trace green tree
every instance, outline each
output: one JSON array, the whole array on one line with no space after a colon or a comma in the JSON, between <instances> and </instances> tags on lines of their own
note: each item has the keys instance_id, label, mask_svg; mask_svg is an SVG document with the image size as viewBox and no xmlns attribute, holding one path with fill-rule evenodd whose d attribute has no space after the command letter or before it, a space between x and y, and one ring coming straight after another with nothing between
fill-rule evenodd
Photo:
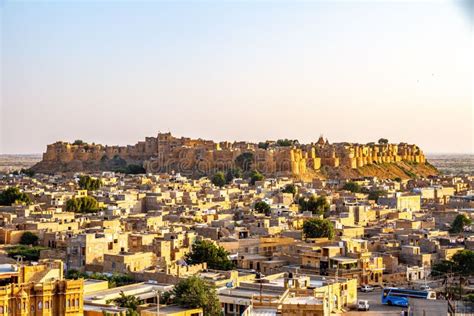
<instances>
[{"instance_id":1,"label":"green tree","mask_svg":"<svg viewBox=\"0 0 474 316\"><path fill-rule=\"evenodd\" d=\"M358 183L354 182L348 182L344 184L343 189L349 191L353 193L360 193L361 191L361 187Z\"/></svg>"},{"instance_id":2,"label":"green tree","mask_svg":"<svg viewBox=\"0 0 474 316\"><path fill-rule=\"evenodd\" d=\"M67 211L83 213L91 213L96 212L100 210L99 204L95 198L87 196L84 197L76 198L69 199L66 203L66 209Z\"/></svg>"},{"instance_id":3,"label":"green tree","mask_svg":"<svg viewBox=\"0 0 474 316\"><path fill-rule=\"evenodd\" d=\"M113 288L134 283L136 281L130 276L125 274L115 273L113 275L97 273L88 274L74 269L71 269L66 272L66 279L77 279L81 278L108 281L109 288Z\"/></svg>"},{"instance_id":4,"label":"green tree","mask_svg":"<svg viewBox=\"0 0 474 316\"><path fill-rule=\"evenodd\" d=\"M225 270L231 270L234 268L234 264L232 262L229 258L229 254L224 248L220 246L216 246L213 242L205 240L197 240L192 246L192 250L185 257L185 261L189 264L199 264L207 261L207 265L209 269Z\"/></svg>"},{"instance_id":5,"label":"green tree","mask_svg":"<svg viewBox=\"0 0 474 316\"><path fill-rule=\"evenodd\" d=\"M0 205L4 205L9 206L13 204L14 203L21 203L26 204L28 205L32 203L32 202L28 195L20 191L18 187L9 187L0 193Z\"/></svg>"},{"instance_id":6,"label":"green tree","mask_svg":"<svg viewBox=\"0 0 474 316\"><path fill-rule=\"evenodd\" d=\"M278 139L276 143L277 146L286 147L295 145L299 144L299 142L298 140L282 139Z\"/></svg>"},{"instance_id":7,"label":"green tree","mask_svg":"<svg viewBox=\"0 0 474 316\"><path fill-rule=\"evenodd\" d=\"M265 179L264 178L263 174L262 174L256 170L253 170L250 175L250 184L254 186L257 181L261 181Z\"/></svg>"},{"instance_id":8,"label":"green tree","mask_svg":"<svg viewBox=\"0 0 474 316\"><path fill-rule=\"evenodd\" d=\"M224 173L220 172L218 172L214 174L211 180L214 185L219 187L223 187L226 183L226 181Z\"/></svg>"},{"instance_id":9,"label":"green tree","mask_svg":"<svg viewBox=\"0 0 474 316\"><path fill-rule=\"evenodd\" d=\"M455 270L456 269L455 266L454 262L449 260L443 260L441 261L436 263L432 266L431 271L431 275L434 276L441 276L447 273L449 273Z\"/></svg>"},{"instance_id":10,"label":"green tree","mask_svg":"<svg viewBox=\"0 0 474 316\"><path fill-rule=\"evenodd\" d=\"M311 213L321 215L329 213L330 207L330 206L325 196L320 196L316 198L312 196L308 199L306 199L302 197L298 200L299 208L301 212L308 211L313 212Z\"/></svg>"},{"instance_id":11,"label":"green tree","mask_svg":"<svg viewBox=\"0 0 474 316\"><path fill-rule=\"evenodd\" d=\"M26 169L24 168L20 170L21 173L27 175L29 177L33 177L35 175L35 171L31 169Z\"/></svg>"},{"instance_id":12,"label":"green tree","mask_svg":"<svg viewBox=\"0 0 474 316\"><path fill-rule=\"evenodd\" d=\"M258 144L258 148L263 149L268 149L269 147L269 143L267 142L259 142Z\"/></svg>"},{"instance_id":13,"label":"green tree","mask_svg":"<svg viewBox=\"0 0 474 316\"><path fill-rule=\"evenodd\" d=\"M38 246L32 246L18 245L16 246L10 247L6 249L7 255L12 258L16 258L18 256L22 256L25 260L32 261L38 261L40 257L40 250L44 250L49 248Z\"/></svg>"},{"instance_id":14,"label":"green tree","mask_svg":"<svg viewBox=\"0 0 474 316\"><path fill-rule=\"evenodd\" d=\"M132 316L139 315L139 313L137 310L140 303L139 299L136 296L132 295L126 295L122 290L119 297L112 300L116 305L120 307L127 308L127 316Z\"/></svg>"},{"instance_id":15,"label":"green tree","mask_svg":"<svg viewBox=\"0 0 474 316\"><path fill-rule=\"evenodd\" d=\"M378 144L388 144L389 140L388 142L388 139L384 138L381 138L378 140Z\"/></svg>"},{"instance_id":16,"label":"green tree","mask_svg":"<svg viewBox=\"0 0 474 316\"><path fill-rule=\"evenodd\" d=\"M124 173L129 174L144 174L146 173L146 169L143 166L135 164L130 164L125 168Z\"/></svg>"},{"instance_id":17,"label":"green tree","mask_svg":"<svg viewBox=\"0 0 474 316\"><path fill-rule=\"evenodd\" d=\"M66 271L66 279L72 279L76 280L82 278L87 279L85 278L89 278L89 277L86 273L79 271L75 269L71 269Z\"/></svg>"},{"instance_id":18,"label":"green tree","mask_svg":"<svg viewBox=\"0 0 474 316\"><path fill-rule=\"evenodd\" d=\"M202 308L205 316L221 316L221 307L215 288L209 285L200 278L196 276L192 276L186 279L181 280L177 283L172 291L173 303L183 307L192 308Z\"/></svg>"},{"instance_id":19,"label":"green tree","mask_svg":"<svg viewBox=\"0 0 474 316\"><path fill-rule=\"evenodd\" d=\"M464 231L464 227L468 226L472 224L472 220L465 215L464 214L460 214L458 215L457 215L451 226L450 230L448 231L451 233L456 234L460 233Z\"/></svg>"},{"instance_id":20,"label":"green tree","mask_svg":"<svg viewBox=\"0 0 474 316\"><path fill-rule=\"evenodd\" d=\"M382 196L387 194L387 192L383 190L371 190L373 191L368 191L368 200L371 200L378 201L381 195ZM366 191L363 193L367 193L367 191Z\"/></svg>"},{"instance_id":21,"label":"green tree","mask_svg":"<svg viewBox=\"0 0 474 316\"><path fill-rule=\"evenodd\" d=\"M444 260L437 263L433 265L432 270L432 275L437 276L442 275L446 273L455 273L469 276L474 275L474 251L464 249L454 254L451 260Z\"/></svg>"},{"instance_id":22,"label":"green tree","mask_svg":"<svg viewBox=\"0 0 474 316\"><path fill-rule=\"evenodd\" d=\"M293 195L297 194L296 193L296 186L293 184L287 184L282 190L283 193L291 193Z\"/></svg>"},{"instance_id":23,"label":"green tree","mask_svg":"<svg viewBox=\"0 0 474 316\"><path fill-rule=\"evenodd\" d=\"M233 168L228 170L225 176L226 182L226 183L230 183L232 182L234 178L241 178L243 177L242 170L239 168Z\"/></svg>"},{"instance_id":24,"label":"green tree","mask_svg":"<svg viewBox=\"0 0 474 316\"><path fill-rule=\"evenodd\" d=\"M84 145L85 144L84 141L83 141L79 139L77 141L76 139L73 143L73 145Z\"/></svg>"},{"instance_id":25,"label":"green tree","mask_svg":"<svg viewBox=\"0 0 474 316\"><path fill-rule=\"evenodd\" d=\"M323 238L325 237L331 239L334 237L334 229L333 224L329 220L325 219L318 219L314 218L305 221L303 225L303 232L306 238Z\"/></svg>"},{"instance_id":26,"label":"green tree","mask_svg":"<svg viewBox=\"0 0 474 316\"><path fill-rule=\"evenodd\" d=\"M113 158L107 161L108 166L113 170L119 172L126 172L127 162L126 160L121 157L119 156L121 155L115 154Z\"/></svg>"},{"instance_id":27,"label":"green tree","mask_svg":"<svg viewBox=\"0 0 474 316\"><path fill-rule=\"evenodd\" d=\"M80 176L78 184L79 184L80 189L84 190L93 191L100 189L102 183L100 179L95 179L91 177L88 175L83 175L85 176Z\"/></svg>"},{"instance_id":28,"label":"green tree","mask_svg":"<svg viewBox=\"0 0 474 316\"><path fill-rule=\"evenodd\" d=\"M267 216L270 216L271 214L271 209L270 205L263 201L259 201L254 204L254 209L259 213L263 213Z\"/></svg>"},{"instance_id":29,"label":"green tree","mask_svg":"<svg viewBox=\"0 0 474 316\"><path fill-rule=\"evenodd\" d=\"M31 245L36 246L38 243L39 237L35 234L29 231L25 231L27 232L23 233L20 239L19 243L23 245Z\"/></svg>"},{"instance_id":30,"label":"green tree","mask_svg":"<svg viewBox=\"0 0 474 316\"><path fill-rule=\"evenodd\" d=\"M244 171L245 172L252 170L252 167L254 163L254 154L250 152L245 152L236 157L235 162L236 167Z\"/></svg>"},{"instance_id":31,"label":"green tree","mask_svg":"<svg viewBox=\"0 0 474 316\"><path fill-rule=\"evenodd\" d=\"M474 273L474 251L464 249L464 250L459 251L455 254L453 255L452 260L454 263L456 272L460 273L464 275L473 275Z\"/></svg>"}]
</instances>

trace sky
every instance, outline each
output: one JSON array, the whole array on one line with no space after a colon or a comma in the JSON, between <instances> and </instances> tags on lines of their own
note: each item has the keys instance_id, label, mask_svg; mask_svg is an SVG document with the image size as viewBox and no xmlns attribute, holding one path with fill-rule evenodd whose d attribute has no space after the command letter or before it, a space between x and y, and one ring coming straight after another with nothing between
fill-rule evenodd
<instances>
[{"instance_id":1,"label":"sky","mask_svg":"<svg viewBox=\"0 0 474 316\"><path fill-rule=\"evenodd\" d=\"M50 142L79 140L112 145L134 144L161 131L194 138L255 141L284 138L297 139L301 142L315 142L321 134L332 142L371 142L383 137L390 141L416 143L427 153L474 153L474 77L473 0L457 1L190 1L18 1L0 0L0 72L1 76L0 105L0 153L42 153Z\"/></svg>"}]
</instances>

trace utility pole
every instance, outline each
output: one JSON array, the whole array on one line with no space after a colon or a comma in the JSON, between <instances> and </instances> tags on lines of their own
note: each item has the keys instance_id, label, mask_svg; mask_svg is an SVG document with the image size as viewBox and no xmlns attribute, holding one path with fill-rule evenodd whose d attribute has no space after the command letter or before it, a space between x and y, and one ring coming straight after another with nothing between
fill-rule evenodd
<instances>
[{"instance_id":1,"label":"utility pole","mask_svg":"<svg viewBox=\"0 0 474 316\"><path fill-rule=\"evenodd\" d=\"M260 300L259 298L260 303L262 303L262 299L263 285L262 280L263 282L263 274L261 272L257 272L257 279L259 282L260 287L259 285L260 290L259 288Z\"/></svg>"},{"instance_id":2,"label":"utility pole","mask_svg":"<svg viewBox=\"0 0 474 316\"><path fill-rule=\"evenodd\" d=\"M157 300L157 304L156 308L157 316L159 316L160 312L160 292L157 290L153 290L153 292L155 292Z\"/></svg>"}]
</instances>

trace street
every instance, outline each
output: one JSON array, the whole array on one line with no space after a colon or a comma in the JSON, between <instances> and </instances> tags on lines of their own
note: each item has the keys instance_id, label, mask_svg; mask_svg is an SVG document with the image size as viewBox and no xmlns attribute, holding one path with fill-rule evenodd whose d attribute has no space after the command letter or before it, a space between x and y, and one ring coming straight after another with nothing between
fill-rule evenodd
<instances>
[{"instance_id":1,"label":"street","mask_svg":"<svg viewBox=\"0 0 474 316\"><path fill-rule=\"evenodd\" d=\"M381 303L381 295L382 291L381 288L375 288L374 292L365 293L358 290L358 300L368 300L370 307L370 311L359 311L355 310L344 313L344 315L395 315L399 316L401 311L405 309L403 307L391 306L385 305Z\"/></svg>"}]
</instances>

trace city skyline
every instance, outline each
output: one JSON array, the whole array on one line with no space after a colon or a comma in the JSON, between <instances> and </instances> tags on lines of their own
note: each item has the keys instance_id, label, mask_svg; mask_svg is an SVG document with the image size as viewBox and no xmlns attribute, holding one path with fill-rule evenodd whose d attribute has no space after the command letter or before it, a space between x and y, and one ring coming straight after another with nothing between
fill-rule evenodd
<instances>
[{"instance_id":1,"label":"city skyline","mask_svg":"<svg viewBox=\"0 0 474 316\"><path fill-rule=\"evenodd\" d=\"M42 153L47 144L60 140L72 141L76 139L110 145L126 145L167 130L179 136L217 140L242 140L255 142L270 139L291 138L307 143L316 141L322 133L331 142L375 143L381 136L392 142L416 143L426 153L474 153L473 71L472 18L460 2L436 1L411 3L399 2L232 2L219 3L215 2L25 2L3 1L1 5L1 61L2 88L0 112L0 154Z\"/></svg>"}]
</instances>

